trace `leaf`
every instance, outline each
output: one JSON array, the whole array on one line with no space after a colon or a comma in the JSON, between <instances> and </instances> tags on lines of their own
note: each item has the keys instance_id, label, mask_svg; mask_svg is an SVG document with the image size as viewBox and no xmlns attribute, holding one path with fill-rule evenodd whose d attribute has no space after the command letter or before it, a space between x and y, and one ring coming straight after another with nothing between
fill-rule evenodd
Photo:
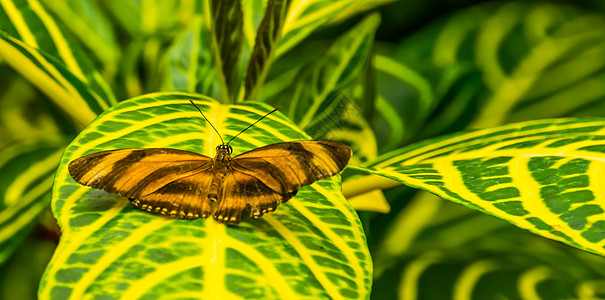
<instances>
[{"instance_id":1,"label":"leaf","mask_svg":"<svg viewBox=\"0 0 605 300\"><path fill-rule=\"evenodd\" d=\"M214 60L210 45L210 30L205 24L203 18L195 18L190 23L188 27L177 37L167 53L167 57L164 67L164 74L162 74L162 91L172 91L195 92L213 97L220 97L219 88L217 84L216 70L214 68Z\"/></svg>"},{"instance_id":2,"label":"leaf","mask_svg":"<svg viewBox=\"0 0 605 300\"><path fill-rule=\"evenodd\" d=\"M339 141L350 146L355 154L352 158L352 164L361 164L376 158L377 154L377 145L375 140L374 133L363 117L363 114L353 101L343 95L337 95L332 98L326 99L321 103L316 113L311 122L304 128L305 132L315 139L323 139Z\"/></svg>"},{"instance_id":3,"label":"leaf","mask_svg":"<svg viewBox=\"0 0 605 300\"><path fill-rule=\"evenodd\" d=\"M108 105L107 101L91 90L82 82L52 58L6 35L0 31L0 57L6 60L9 65L14 68L42 91L59 107L69 115L79 125L83 127L89 123L99 113ZM78 110L74 110L73 107L78 107Z\"/></svg>"},{"instance_id":4,"label":"leaf","mask_svg":"<svg viewBox=\"0 0 605 300\"><path fill-rule=\"evenodd\" d=\"M256 33L257 29L263 18L266 7L268 5L268 1L260 0L242 0L243 25L243 33L245 40L244 53L242 53L242 63L246 65L244 56L247 51L250 54L255 43Z\"/></svg>"},{"instance_id":5,"label":"leaf","mask_svg":"<svg viewBox=\"0 0 605 300\"><path fill-rule=\"evenodd\" d=\"M455 134L425 141L383 155L368 167L371 173L397 180L409 186L423 189L441 197L497 217L542 236L591 252L604 255L605 251L601 244L605 238L605 212L600 188L602 175L599 170L603 161L605 124L605 119L580 119L569 118L525 122L487 129Z\"/></svg>"},{"instance_id":6,"label":"leaf","mask_svg":"<svg viewBox=\"0 0 605 300\"><path fill-rule=\"evenodd\" d=\"M58 113L42 109L47 106L49 101L45 99L36 89L32 84L15 72L7 71L3 75L3 80L0 86L1 93L0 94L0 148L15 144L21 141L30 141L51 136L59 136L69 131L64 128L73 125L63 118L57 118Z\"/></svg>"},{"instance_id":7,"label":"leaf","mask_svg":"<svg viewBox=\"0 0 605 300\"><path fill-rule=\"evenodd\" d=\"M42 211L47 208L50 201L50 192L54 175L64 144L61 140L52 140L48 139L23 142L0 150L0 200L0 263L4 262L21 243L27 235Z\"/></svg>"},{"instance_id":8,"label":"leaf","mask_svg":"<svg viewBox=\"0 0 605 300\"><path fill-rule=\"evenodd\" d=\"M67 70L93 90L96 102L102 107L108 107L116 102L113 93L88 55L77 43L53 18L37 0L33 0L24 5L11 1L4 1L0 6L0 24L2 24L0 33L5 32L0 37L6 40L6 35L10 36L37 51L43 52L45 57L55 60L52 64L59 64L63 68ZM14 69L23 74L28 79L32 70L28 68L28 63L21 65L21 61L12 56L7 56L7 51L11 51L12 46L3 44L0 54ZM55 80L69 88L70 83L61 82L66 75L54 74ZM43 68L51 62L43 62L38 60L36 56L23 58L28 61L32 60L43 64L38 68ZM42 84L34 80L33 83L38 85ZM47 88L38 86L42 91Z\"/></svg>"},{"instance_id":9,"label":"leaf","mask_svg":"<svg viewBox=\"0 0 605 300\"><path fill-rule=\"evenodd\" d=\"M348 6L338 13L329 23L337 23L342 22L355 16L363 13L367 13L369 11L376 10L381 6L385 6L391 3L396 1L394 0L366 0L362 1L357 1L351 5Z\"/></svg>"},{"instance_id":10,"label":"leaf","mask_svg":"<svg viewBox=\"0 0 605 300\"><path fill-rule=\"evenodd\" d=\"M250 61L248 65L245 81L245 90L246 92L245 99L256 99L259 91L266 77L281 37L281 30L287 12L291 2L290 0L269 0L263 19L258 29L255 42L254 47Z\"/></svg>"},{"instance_id":11,"label":"leaf","mask_svg":"<svg viewBox=\"0 0 605 300\"><path fill-rule=\"evenodd\" d=\"M115 70L120 53L114 31L111 22L101 9L98 2L87 0L75 0L59 1L43 0L41 1L48 10L54 13L57 17L78 39L88 49L87 53L94 56L101 61L104 69L110 72Z\"/></svg>"},{"instance_id":12,"label":"leaf","mask_svg":"<svg viewBox=\"0 0 605 300\"><path fill-rule=\"evenodd\" d=\"M380 274L376 274L372 296L378 299L449 299L457 297L469 299L497 299L504 295L511 299L548 299L581 298L585 291L578 287L592 285L590 294L601 296L603 271L605 263L601 257L546 239L531 234L509 225L505 222L487 215L471 211L465 207L446 201L439 200L437 207L430 219L418 218L417 214L424 215L427 208L421 201L406 213L408 217L406 225L414 231L422 225L420 233L413 232L410 244L404 255L389 258L390 267ZM409 234L403 227L399 240L404 243L408 242ZM390 233L385 233L386 238L391 238ZM376 249L387 250L380 245ZM380 259L374 252L375 260ZM427 221L429 224L417 224ZM435 204L427 203L430 207Z\"/></svg>"},{"instance_id":13,"label":"leaf","mask_svg":"<svg viewBox=\"0 0 605 300\"><path fill-rule=\"evenodd\" d=\"M572 116L601 116L604 112L605 89L601 84L605 67L605 56L598 54L604 51L605 18L599 14L564 4L519 2L486 3L462 10L435 22L403 40L390 51L383 51L376 61L381 95L402 115L416 112L415 107L430 109L426 119L405 118L408 139L419 140L468 128L480 128L497 126L506 123L545 118ZM399 136L386 131L385 136Z\"/></svg>"},{"instance_id":14,"label":"leaf","mask_svg":"<svg viewBox=\"0 0 605 300\"><path fill-rule=\"evenodd\" d=\"M482 30L478 34L476 59L478 66L484 73L486 85L491 91L485 108L471 126L477 128L499 124L508 119L512 121L562 116L580 107L600 102L605 98L605 88L594 83L603 80L601 73L605 70L605 59L597 53L604 51L605 18L595 15L591 12L569 9L564 6L535 5L528 7L517 3L494 8L491 18L480 24ZM541 14L546 18L554 18L556 23L540 21L533 23L534 28L530 31L520 30L528 13ZM518 35L529 41L526 45L518 45ZM498 112L494 115L487 115L487 111ZM504 62L508 68L499 67ZM575 101L566 101L572 96ZM521 47L530 49L519 51ZM564 17L557 16L564 12ZM508 62L509 57L514 61ZM511 113L516 116L510 118Z\"/></svg>"},{"instance_id":15,"label":"leaf","mask_svg":"<svg viewBox=\"0 0 605 300\"><path fill-rule=\"evenodd\" d=\"M377 136L382 146L381 150L386 152L394 149L407 142L424 127L435 126L435 123L441 124L445 121L450 122L452 117L434 118L427 120L438 106L441 99L437 93L435 83L431 81L430 71L425 68L415 68L393 59L396 55L378 54L373 57L374 65L377 72L377 83L379 94L376 107L379 114ZM458 99L451 100L459 104L460 111L468 107ZM469 99L464 97L463 101Z\"/></svg>"},{"instance_id":16,"label":"leaf","mask_svg":"<svg viewBox=\"0 0 605 300\"><path fill-rule=\"evenodd\" d=\"M219 0L212 0L212 45L220 89L221 89L222 99L225 103L230 103L237 98L239 79L239 72L238 65L243 43L243 26L242 28L243 17L241 9L241 2L238 0L223 1Z\"/></svg>"},{"instance_id":17,"label":"leaf","mask_svg":"<svg viewBox=\"0 0 605 300\"><path fill-rule=\"evenodd\" d=\"M282 86L287 87L278 94L272 96L270 102L283 104L283 111L301 127L306 127L310 125L313 119L322 113L321 108L322 104L334 97L339 91L352 85L362 71L373 44L374 33L379 23L379 17L376 13L367 17L332 44L329 50L321 55L317 60L309 64L296 75L291 77L293 82L280 81ZM283 103L282 99L290 99L288 103Z\"/></svg>"},{"instance_id":18,"label":"leaf","mask_svg":"<svg viewBox=\"0 0 605 300\"><path fill-rule=\"evenodd\" d=\"M2 267L4 276L0 276L0 299L37 299L37 289L39 285L39 280L56 246L55 242L34 237L36 236L32 234Z\"/></svg>"},{"instance_id":19,"label":"leaf","mask_svg":"<svg viewBox=\"0 0 605 300\"><path fill-rule=\"evenodd\" d=\"M389 213L390 209L390 205L381 190L375 190L370 192L360 195L348 199L352 207L357 211L365 211L382 213L384 214Z\"/></svg>"},{"instance_id":20,"label":"leaf","mask_svg":"<svg viewBox=\"0 0 605 300\"><path fill-rule=\"evenodd\" d=\"M294 47L319 27L332 19L340 13L346 8L351 6L353 3L367 1L365 0L345 0L335 1L313 0L311 1L293 1L282 29L282 39L276 54L279 57Z\"/></svg>"},{"instance_id":21,"label":"leaf","mask_svg":"<svg viewBox=\"0 0 605 300\"><path fill-rule=\"evenodd\" d=\"M371 263L360 221L341 193L338 176L301 189L298 195L272 213L257 220L244 221L238 226L229 226L210 220L197 219L192 221L169 218L139 210L119 196L79 185L68 176L67 163L77 157L102 150L133 147L168 147L188 150L212 156L213 150L220 142L219 138L187 100L194 99L226 140L271 110L267 105L250 103L234 106L222 105L211 99L190 94L174 93L158 93L139 97L122 102L104 113L79 135L66 150L56 176L53 192L52 210L63 232L59 246L43 278L39 298L80 298L104 295L116 298L135 299L142 297L178 297L185 294L195 298L261 298L265 299L322 298L368 298L371 280ZM278 112L264 119L232 142L235 155L262 145L307 137Z\"/></svg>"},{"instance_id":22,"label":"leaf","mask_svg":"<svg viewBox=\"0 0 605 300\"><path fill-rule=\"evenodd\" d=\"M179 31L187 22L191 18L204 6L207 5L207 0L199 1L179 1L157 0L147 0L143 1L135 0L123 0L121 1L106 1L101 2L108 7L108 11L131 36L139 38L146 37L170 36Z\"/></svg>"}]
</instances>

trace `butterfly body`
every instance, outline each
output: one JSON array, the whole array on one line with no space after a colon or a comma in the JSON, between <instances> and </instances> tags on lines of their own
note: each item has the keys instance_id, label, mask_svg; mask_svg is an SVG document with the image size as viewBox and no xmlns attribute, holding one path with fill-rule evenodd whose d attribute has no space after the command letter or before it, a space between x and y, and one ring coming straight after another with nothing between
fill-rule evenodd
<instances>
[{"instance_id":1,"label":"butterfly body","mask_svg":"<svg viewBox=\"0 0 605 300\"><path fill-rule=\"evenodd\" d=\"M344 168L350 159L351 149L345 145L330 141L294 141L267 145L232 157L232 148L228 145L218 145L214 159L197 153L178 149L162 148L121 149L98 152L81 157L71 162L68 167L71 177L81 184L127 197L138 207L145 210L186 219L206 218L210 216L220 222L236 224L240 222L242 212L248 208L251 217L257 218L268 212L274 211L280 203L286 202L296 194L299 188L336 174Z\"/></svg>"},{"instance_id":2,"label":"butterfly body","mask_svg":"<svg viewBox=\"0 0 605 300\"><path fill-rule=\"evenodd\" d=\"M212 171L213 177L208 194L208 197L211 201L216 202L220 193L220 189L223 181L230 168L232 158L231 156L232 150L231 146L227 145L220 145L216 148L217 153L213 162Z\"/></svg>"}]
</instances>

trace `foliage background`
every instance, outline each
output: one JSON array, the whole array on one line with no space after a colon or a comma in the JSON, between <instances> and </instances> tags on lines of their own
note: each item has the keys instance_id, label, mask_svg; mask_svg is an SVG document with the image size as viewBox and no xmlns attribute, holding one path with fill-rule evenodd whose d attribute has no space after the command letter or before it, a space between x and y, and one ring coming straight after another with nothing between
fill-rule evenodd
<instances>
[{"instance_id":1,"label":"foliage background","mask_svg":"<svg viewBox=\"0 0 605 300\"><path fill-rule=\"evenodd\" d=\"M317 59L340 37L362 21L375 10L380 17L371 53L372 60L339 90L356 106L346 111L351 115L335 127L346 130L357 127L347 121L361 119L369 125L376 148L366 146L356 149L359 161L370 160L380 154L429 138L470 128L485 128L513 122L558 117L605 117L605 3L597 0L567 1L432 1L421 2L399 1L367 1L332 18L274 62L258 98L296 112L296 98L301 92L282 82L303 82L311 86L316 79L311 71L317 63L330 63ZM483 299L596 299L605 298L604 262L601 257L537 236L493 217L404 186L396 186L383 191L390 208L390 213L364 212L369 209L385 211L385 205L357 203L366 232L375 270L372 299L392 299L396 297L428 299L464 298ZM98 94L107 88L113 91L116 101L159 90L184 89L165 76L171 60L177 59L200 27L180 25L197 21L186 13L162 15L162 0L154 7L124 9L113 2L71 1L70 5L92 4L93 10L81 9L96 30L91 35L82 24L69 24L70 16L50 1L40 1L54 19L60 20L73 41L94 54L94 63L104 67L101 74L87 74L106 78L112 87L90 85ZM24 170L39 170L38 178L54 173L54 168L39 169L59 154L66 141L74 137L84 125L75 115L100 113L103 107L70 108L75 114L69 115L3 60L0 71L0 144L2 148L0 181L7 182ZM50 211L44 206L22 212L27 217L25 230L2 247L8 253L0 269L0 299L34 299L42 273L58 241L58 232ZM216 99L220 93L212 81L191 83ZM141 23L131 22L139 18L121 12L134 12L145 16ZM300 124L306 118L295 113L290 117ZM244 32L244 42L251 42L254 32ZM27 5L28 1L13 1L19 5ZM0 23L0 29L6 31L7 23ZM3 204L17 201L13 196ZM175 70L170 76L179 76L179 70ZM552 37L543 41L543 34ZM453 55L451 49L461 49ZM1 190L7 196L12 191Z\"/></svg>"}]
</instances>

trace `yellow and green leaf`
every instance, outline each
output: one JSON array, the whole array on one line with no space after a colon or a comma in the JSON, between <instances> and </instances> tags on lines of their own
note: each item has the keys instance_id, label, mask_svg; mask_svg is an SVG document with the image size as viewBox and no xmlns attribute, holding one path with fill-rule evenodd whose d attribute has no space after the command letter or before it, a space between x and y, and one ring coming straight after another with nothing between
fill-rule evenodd
<instances>
[{"instance_id":1,"label":"yellow and green leaf","mask_svg":"<svg viewBox=\"0 0 605 300\"><path fill-rule=\"evenodd\" d=\"M482 3L446 17L405 38L394 47L383 47L375 59L380 97L380 112L393 131L377 132L380 141L387 142L391 150L410 142L470 128L481 128L534 119L568 116L601 116L604 111L605 87L600 85L605 69L605 56L597 54L604 51L605 17L576 7L548 3L516 2Z\"/></svg>"},{"instance_id":2,"label":"yellow and green leaf","mask_svg":"<svg viewBox=\"0 0 605 300\"><path fill-rule=\"evenodd\" d=\"M557 299L563 297L577 298L602 295L604 261L602 257L560 244L551 240L537 237L512 226L506 222L481 213L476 213L460 205L437 199L437 201L420 202L413 204L414 208L408 211L407 228L411 229L411 233L402 228L399 240L389 235L388 239L406 248L405 253L392 257L384 257L375 253L376 272L379 272L379 264L390 266L375 276L372 297L379 299L448 299L456 298L475 299L498 299L503 295L512 299ZM428 209L436 213L423 219ZM390 252L381 245L378 252ZM422 231L417 231L419 224Z\"/></svg>"},{"instance_id":3,"label":"yellow and green leaf","mask_svg":"<svg viewBox=\"0 0 605 300\"><path fill-rule=\"evenodd\" d=\"M43 69L47 72L52 72L51 64L57 64L88 86L94 93L96 103L104 109L116 103L113 93L88 55L78 44L68 31L66 32L65 27L58 23L38 0L26 1L0 1L0 20L3 44L0 44L0 56L16 70L28 78L32 77L32 73L40 72L32 68ZM75 89L67 76L55 71L52 75L54 81L63 86L63 89ZM9 36L21 42L32 50L27 54L7 40ZM47 82L32 80L42 90L46 89ZM72 94L71 98L76 97L77 92ZM36 51L43 54L30 53ZM22 53L13 53L17 51Z\"/></svg>"},{"instance_id":4,"label":"yellow and green leaf","mask_svg":"<svg viewBox=\"0 0 605 300\"><path fill-rule=\"evenodd\" d=\"M563 242L575 247L605 256L605 207L602 203L605 196L601 189L603 176L601 172L605 149L605 120L596 118L567 118L524 122L493 128L461 133L429 140L385 154L367 166L371 173L397 180L409 186L423 189L449 200L500 218L544 237Z\"/></svg>"},{"instance_id":5,"label":"yellow and green leaf","mask_svg":"<svg viewBox=\"0 0 605 300\"><path fill-rule=\"evenodd\" d=\"M58 139L47 139L45 140L36 140L32 142L24 142L4 148L0 151L0 197L0 263L4 262L21 243L35 223L35 221L43 210L48 207L50 200L50 192L54 175L65 141Z\"/></svg>"},{"instance_id":6,"label":"yellow and green leaf","mask_svg":"<svg viewBox=\"0 0 605 300\"><path fill-rule=\"evenodd\" d=\"M283 78L279 77L272 80L279 81L282 88L278 93L263 96L261 92L261 100L283 104L283 111L301 127L307 127L315 117L321 113L321 107L323 103L335 97L341 90L354 84L365 65L372 47L374 34L380 20L378 14L372 14L364 19L333 43L326 52L312 63L299 70L297 74L288 78L293 82L284 82ZM289 103L283 103L282 99L289 99Z\"/></svg>"},{"instance_id":7,"label":"yellow and green leaf","mask_svg":"<svg viewBox=\"0 0 605 300\"><path fill-rule=\"evenodd\" d=\"M0 32L0 57L4 58L10 65L21 72L21 74L43 91L53 102L70 116L76 124L83 127L89 123L96 115L104 110L109 105L107 101L102 98L77 78L54 59L37 50L32 48L17 40ZM78 107L78 110L74 110L73 107Z\"/></svg>"},{"instance_id":8,"label":"yellow and green leaf","mask_svg":"<svg viewBox=\"0 0 605 300\"><path fill-rule=\"evenodd\" d=\"M118 63L120 53L114 27L106 14L104 14L98 2L83 0L67 0L63 1L41 0L42 4L60 20L71 33L88 49L87 54L95 56L101 63L105 75L114 73Z\"/></svg>"},{"instance_id":9,"label":"yellow and green leaf","mask_svg":"<svg viewBox=\"0 0 605 300\"><path fill-rule=\"evenodd\" d=\"M220 139L209 125L188 102L193 99L223 136L228 139L272 109L266 104L223 105L209 98L192 94L174 93L157 93L134 98L120 103L101 115L67 147L58 169L53 190L52 210L62 230L61 241L44 275L39 293L40 298L77 299L104 295L116 298L135 299L142 297L179 297L241 299L255 298L272 299L363 299L368 298L372 275L372 266L361 222L340 191L339 176L302 188L297 196L279 207L276 211L256 220L245 220L237 226L229 226L210 219L184 220L170 218L136 209L128 200L117 195L79 185L70 178L67 169L69 161L86 154L104 150L135 147L161 147L183 149L211 156ZM308 137L280 113L271 115L231 142L235 155L263 145Z\"/></svg>"}]
</instances>

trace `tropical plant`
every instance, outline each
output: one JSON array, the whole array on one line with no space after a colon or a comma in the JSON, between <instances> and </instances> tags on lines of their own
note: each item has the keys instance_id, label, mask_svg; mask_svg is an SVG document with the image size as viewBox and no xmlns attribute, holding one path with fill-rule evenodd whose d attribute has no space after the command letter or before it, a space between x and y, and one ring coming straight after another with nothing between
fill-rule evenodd
<instances>
[{"instance_id":1,"label":"tropical plant","mask_svg":"<svg viewBox=\"0 0 605 300\"><path fill-rule=\"evenodd\" d=\"M418 13L410 3L386 1L189 0L183 1L0 0L1 115L0 164L0 293L1 299L106 299L169 298L352 299L362 298L389 299L500 298L549 299L605 297L605 196L601 176L605 150L605 67L605 17L600 2L582 2L584 6L510 1L460 7L442 16L414 24L402 22L396 12ZM209 220L178 220L138 210L120 196L78 185L67 173L68 162L83 155L109 149L156 147L183 149L210 155L221 140L188 100L195 100L224 138L230 138L276 106L283 108L232 141L234 155L270 143L300 139L331 139L348 144L353 150L353 159L342 174L301 189L298 195L271 214L233 226ZM393 28L406 28L404 35L387 31Z\"/></svg>"}]
</instances>

